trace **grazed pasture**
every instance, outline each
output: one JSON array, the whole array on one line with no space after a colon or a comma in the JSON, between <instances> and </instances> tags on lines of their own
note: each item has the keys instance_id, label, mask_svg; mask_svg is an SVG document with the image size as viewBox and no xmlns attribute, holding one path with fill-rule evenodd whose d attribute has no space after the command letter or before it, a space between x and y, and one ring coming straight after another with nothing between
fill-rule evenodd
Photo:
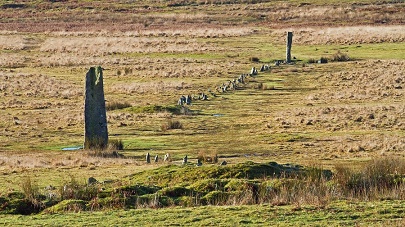
<instances>
[{"instance_id":1,"label":"grazed pasture","mask_svg":"<svg viewBox=\"0 0 405 227\"><path fill-rule=\"evenodd\" d=\"M69 2L54 2L23 3L14 8L2 1L0 28L0 130L0 195L21 190L21 182L28 176L42 188L48 185L61 186L69 175L83 180L91 176L101 180L117 180L134 173L159 167L165 164L145 165L143 156L148 152L161 156L169 152L177 164L186 153L194 163L199 154L216 154L231 165L247 161L289 163L305 165L317 165L334 170L337 164L360 168L367 161L384 157L404 159L405 137L404 71L405 65L405 4L400 1L331 1L327 3L314 1L238 1L242 3L225 4L221 1L185 1L181 4L150 0L143 3L124 3L120 1L79 3ZM123 159L94 157L83 151L60 151L64 148L83 144L83 111L84 77L88 67L97 65L104 67L106 104L114 102L129 103L130 108L107 111L110 137L124 141ZM195 95L201 92L208 93L209 101L196 100L189 108L192 114L187 115L158 112L138 111L154 105L163 106L175 105L181 95ZM269 64L272 69L252 78L241 89L219 94L215 89L223 83L262 65ZM274 60L285 58L285 31L294 31L292 54L296 61L293 65L273 66ZM324 64L307 63L313 59L332 58L337 52L350 56L350 61ZM161 130L167 120L176 120L182 123L183 129ZM258 58L260 62L251 62L252 57ZM209 94L208 89L216 93L216 97Z\"/></svg>"}]
</instances>

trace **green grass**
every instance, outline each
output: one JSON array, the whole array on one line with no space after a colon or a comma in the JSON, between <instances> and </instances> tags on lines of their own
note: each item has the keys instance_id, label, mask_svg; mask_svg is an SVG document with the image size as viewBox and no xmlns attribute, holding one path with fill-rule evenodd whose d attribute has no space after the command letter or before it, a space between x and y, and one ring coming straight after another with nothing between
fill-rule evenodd
<instances>
[{"instance_id":1,"label":"green grass","mask_svg":"<svg viewBox=\"0 0 405 227\"><path fill-rule=\"evenodd\" d=\"M180 114L180 110L181 108L182 107L173 105L169 106L151 105L147 105L149 106L138 106L130 107L126 108L127 111L135 113L152 113L165 112L169 112L175 114Z\"/></svg>"},{"instance_id":2,"label":"green grass","mask_svg":"<svg viewBox=\"0 0 405 227\"><path fill-rule=\"evenodd\" d=\"M338 200L377 201L383 199L403 199L403 161L390 158L378 159L365 163L364 168L356 171L353 167L338 166L335 173L315 165L306 167L288 164L279 164L275 162L261 163L248 162L232 165L221 166L204 163L203 166L195 167L195 159L189 159L189 164L182 165L176 164L147 164L138 168L137 172L107 183L88 185L86 181L78 178L78 174L70 175L70 179L64 179L63 187L59 185L51 191L55 195L51 198L47 197L50 191L44 186L42 181L38 183L39 176L33 177L28 175L16 180L20 185L23 193L10 191L0 197L3 204L0 213L15 214L27 214L41 212L45 214L72 211L94 211L116 209L129 209L149 207L191 206L218 205L241 205L252 204L293 205L299 206L312 205L322 209ZM100 173L95 166L88 168L87 164L80 165L94 171L90 174L101 182L105 174ZM62 176L62 173L52 174L54 180ZM48 183L55 185L53 181L47 179ZM71 173L77 170L69 169Z\"/></svg>"},{"instance_id":3,"label":"green grass","mask_svg":"<svg viewBox=\"0 0 405 227\"><path fill-rule=\"evenodd\" d=\"M147 1L130 3L115 3L91 2L96 7L103 7L99 19L111 21L118 17L127 19L129 15L113 13L115 9L135 10L129 16L153 28L175 32L181 20L192 29L211 20L206 32L220 35L205 38L203 33L194 38L191 32L166 37L171 44L184 40L190 41L191 49L167 49L159 45L149 53L126 52L126 47L101 55L96 51L51 53L42 51L39 46L48 39L58 37L66 38L69 34L37 33L15 33L36 44L23 50L0 50L1 55L15 54L22 62L0 67L1 74L46 75L65 85L64 91L77 90L82 91L84 74L88 64L101 63L106 68L105 83L107 101L127 102L132 107L108 111L110 138L124 141L123 159L91 157L82 151L62 152L60 148L83 144L82 109L83 100L80 92L66 98L59 95L48 97L51 91L40 93L38 97L26 97L24 92L31 88L16 90L15 96L5 95L1 112L0 195L0 210L4 205L3 197L22 190L21 185L28 176L43 193L46 186L51 185L62 188L72 176L83 185L90 176L100 181L115 180L111 185L106 184L99 203L104 204L114 201L112 189L143 187L161 192L162 203L170 208L148 209L131 209L154 206L144 203L153 201L155 195L145 193L136 198L126 195L128 205L121 207L120 201L100 211L74 213L64 212L66 207L76 204L88 205L86 200L66 200L47 213L29 216L13 215L0 215L0 224L13 226L30 224L59 226L72 225L143 225L147 226L184 225L206 226L217 225L233 226L246 225L289 225L293 226L310 225L366 225L402 225L405 212L404 201L394 199L403 194L392 195L380 194L371 199L363 197L355 199L349 197L319 201L292 200L288 203L263 203L253 206L207 206L189 207L197 196L188 193L199 192L201 204L228 204L223 201L249 186L260 184L277 187L302 181L270 179L267 173L254 179L240 178L255 175L243 164L248 160L256 162L259 169L271 161L323 167L334 170L339 163L361 171L368 160L384 155L403 156L399 149L404 135L398 116L402 94L388 98L378 95L391 90L376 86L378 101L368 97L361 100L322 98L339 89L338 82L348 87L355 87L359 81L338 81L346 75L358 76L378 70L367 60L381 60L388 70L405 60L405 43L370 43L347 45L305 45L293 43L292 56L296 57L297 64L274 67L273 60L285 58L285 38L273 32L273 23L280 23L276 17L274 22L261 18L261 8L282 7L281 14L286 14L290 8L307 2L300 9L317 5L334 5L338 8L363 7L369 16L381 6L385 14L389 4L369 6L351 5L381 1L367 0L322 1L318 0L271 1L258 4L208 5L204 6L168 7L166 2ZM263 64L271 64L272 69L257 76L239 90L208 97L209 101L195 101L189 108L193 114L183 115L175 105L180 95L195 94L214 88L226 81ZM229 164L225 167L204 164L201 168L193 168L199 153L220 155L219 162L226 160ZM338 51L347 54L353 61L340 63L318 64L305 64L310 59L329 58ZM147 151L162 158L165 153L170 153L174 165L158 164L144 164ZM234 28L240 25L256 31L240 35L221 35L220 30L227 27ZM42 65L38 59L54 57L73 59L62 66ZM353 115L365 116L375 111L376 121L355 122L344 118ZM181 122L182 128L164 131L161 127L168 119ZM91 11L83 5L71 4L58 8L54 12L72 6L76 15ZM366 147L374 143L384 143L380 147L350 152L351 146L361 145ZM332 116L318 113L329 106L343 112ZM28 104L22 107L8 107L8 102L14 98ZM29 103L34 101L40 103L51 103L50 108L39 110ZM177 166L186 154L192 164L186 167ZM363 21L348 21L349 25L369 24L374 18ZM301 27L301 19L294 25L294 19L285 21L286 26ZM78 34L74 38L104 36L104 34ZM60 3L28 3L33 10L39 4L62 5ZM118 38L124 33L112 32L105 36ZM359 175L358 184L367 182L367 176ZM17 115L23 123L17 126L12 120ZM346 22L338 22L325 21L338 27ZM154 85L158 82L169 85L163 89ZM334 124L347 123L333 132ZM46 13L48 8L37 8L38 13ZM250 57L258 57L260 62L250 62ZM121 85L129 85L129 91L120 89ZM400 11L404 4L392 4ZM307 120L314 120L314 125L306 125ZM360 86L353 94L364 92ZM138 83L145 91L136 91ZM194 21L193 12L201 13ZM266 87L275 89L259 89L261 83ZM143 7L154 4L150 10ZM187 87L174 87L181 83ZM39 85L52 88L52 84ZM319 99L309 98L315 94ZM404 176L395 176L402 181ZM325 186L334 186L332 181ZM25 11L15 10L22 15ZM11 88L15 83L6 84ZM167 195L177 195L174 199Z\"/></svg>"},{"instance_id":4,"label":"green grass","mask_svg":"<svg viewBox=\"0 0 405 227\"><path fill-rule=\"evenodd\" d=\"M364 44L342 45L318 45L304 46L298 45L294 46L291 54L299 59L306 61L311 58L319 59L322 57L330 57L334 54L340 51L347 54L353 60L378 59L405 59L405 55L403 54L405 50L405 43L380 43L376 44Z\"/></svg>"},{"instance_id":5,"label":"green grass","mask_svg":"<svg viewBox=\"0 0 405 227\"><path fill-rule=\"evenodd\" d=\"M138 138L130 138L123 140L125 152L133 150L139 150L143 151L152 150L162 150L166 147L166 143L168 142L164 137L160 137L142 136L138 136Z\"/></svg>"},{"instance_id":6,"label":"green grass","mask_svg":"<svg viewBox=\"0 0 405 227\"><path fill-rule=\"evenodd\" d=\"M386 59L405 59L404 50L405 52L405 43L377 43L363 44L341 45L332 44L324 45L305 45L295 44L293 42L291 55L304 62L311 58L319 59L322 57L330 57L337 52L347 53L352 60L379 59L381 60ZM269 40L270 43L265 41L272 38L260 36L256 36L218 39L218 45L220 46L237 47L241 49L240 53L237 49L232 53L238 55L241 60L247 61L251 56L245 52L246 49L254 50L258 52L255 54L262 62L266 63L268 62L273 63L273 60L278 59L285 59L285 44L279 44L284 42L284 40Z\"/></svg>"},{"instance_id":7,"label":"green grass","mask_svg":"<svg viewBox=\"0 0 405 227\"><path fill-rule=\"evenodd\" d=\"M110 226L114 225L125 226L141 225L146 226L171 226L175 225L186 226L242 226L246 225L257 226L269 226L275 225L280 226L324 226L328 225L333 226L351 226L355 225L368 226L379 226L383 225L392 226L399 226L403 223L403 219L405 211L405 202L398 200L386 200L372 203L337 201L323 208L308 206L293 206L295 205L283 206L260 205L252 206L227 206L219 207L215 206L182 208L177 207L158 209L141 209L93 212L54 214L45 214L28 216L16 215L0 215L0 224L7 226L25 225L29 223L34 226L40 225L65 226L67 224L73 226L89 226L93 225L102 226Z\"/></svg>"}]
</instances>

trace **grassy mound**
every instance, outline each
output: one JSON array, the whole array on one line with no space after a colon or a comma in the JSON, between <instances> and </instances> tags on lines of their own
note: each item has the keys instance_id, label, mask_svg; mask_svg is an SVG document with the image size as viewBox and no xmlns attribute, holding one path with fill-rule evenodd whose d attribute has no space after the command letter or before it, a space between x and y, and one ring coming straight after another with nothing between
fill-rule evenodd
<instances>
[{"instance_id":1,"label":"grassy mound","mask_svg":"<svg viewBox=\"0 0 405 227\"><path fill-rule=\"evenodd\" d=\"M76 212L88 210L98 210L116 208L161 207L177 205L184 206L189 206L213 204L227 204L235 202L240 203L254 204L264 201L269 192L281 191L281 187L288 183L287 179L299 181L309 175L312 170L304 167L291 165L281 165L274 162L262 163L245 162L240 164L224 166L214 165L207 165L199 167L192 165L169 165L127 176L127 181L137 183L124 185L120 182L108 184L80 184L75 180L65 185L59 190L55 189L53 192L45 191L41 193L16 193L0 198L2 204L1 213L26 214L37 213L43 211L47 213L70 212ZM331 176L331 172L326 170L319 170L320 177L326 179ZM48 196L52 194L52 199Z\"/></svg>"},{"instance_id":2,"label":"grassy mound","mask_svg":"<svg viewBox=\"0 0 405 227\"><path fill-rule=\"evenodd\" d=\"M342 167L337 169L336 173L321 168L300 166L287 164L282 165L274 162L264 163L247 162L234 165L221 166L217 165L206 165L198 167L194 165L168 165L130 175L118 182L90 184L79 184L76 180L64 185L60 190L56 189L39 193L12 193L4 197L0 197L0 213L15 214L28 214L42 212L51 213L89 211L100 210L143 208L146 207L153 208L175 206L230 205L269 204L276 205L299 204L303 203L322 207L334 200L339 200L343 198L370 198L371 194L380 195L383 190L390 198L394 195L399 198L403 198L404 176L398 173L393 175L391 171L385 172L380 168L389 165L385 162L380 161L371 163L364 167L365 172L348 172ZM125 184L123 182L137 182Z\"/></svg>"},{"instance_id":3,"label":"grassy mound","mask_svg":"<svg viewBox=\"0 0 405 227\"><path fill-rule=\"evenodd\" d=\"M232 178L243 179L258 179L288 177L290 178L295 177L303 177L311 174L312 168L305 168L300 166L285 164L287 165L282 165L275 162L263 163L256 163L248 161L248 162L238 164L230 166L218 166L208 165L197 168L193 165L183 166L172 165L164 166L159 168L138 173L128 177L133 181L158 185L162 187L172 186L184 182L196 182L200 180L213 179L228 179ZM320 170L321 177L329 178L332 176L332 172L328 170Z\"/></svg>"}]
</instances>

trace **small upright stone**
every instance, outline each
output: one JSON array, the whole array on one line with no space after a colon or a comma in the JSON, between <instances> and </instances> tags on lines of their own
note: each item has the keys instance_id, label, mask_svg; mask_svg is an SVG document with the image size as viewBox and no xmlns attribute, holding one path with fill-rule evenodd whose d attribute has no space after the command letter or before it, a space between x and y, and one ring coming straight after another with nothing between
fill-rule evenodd
<instances>
[{"instance_id":1,"label":"small upright stone","mask_svg":"<svg viewBox=\"0 0 405 227\"><path fill-rule=\"evenodd\" d=\"M165 162L169 161L170 157L169 153L166 153L164 157L164 162Z\"/></svg>"},{"instance_id":2,"label":"small upright stone","mask_svg":"<svg viewBox=\"0 0 405 227\"><path fill-rule=\"evenodd\" d=\"M186 103L187 105L191 105L192 99L191 95L188 95L186 98Z\"/></svg>"},{"instance_id":3,"label":"small upright stone","mask_svg":"<svg viewBox=\"0 0 405 227\"><path fill-rule=\"evenodd\" d=\"M185 96L181 96L178 101L178 105L181 106L183 106L186 102L186 97Z\"/></svg>"},{"instance_id":4,"label":"small upright stone","mask_svg":"<svg viewBox=\"0 0 405 227\"><path fill-rule=\"evenodd\" d=\"M251 71L250 75L253 76L258 74L258 72L256 68L254 66L251 70Z\"/></svg>"},{"instance_id":5,"label":"small upright stone","mask_svg":"<svg viewBox=\"0 0 405 227\"><path fill-rule=\"evenodd\" d=\"M182 165L183 163L183 165L187 164L188 160L187 154L183 159Z\"/></svg>"},{"instance_id":6,"label":"small upright stone","mask_svg":"<svg viewBox=\"0 0 405 227\"><path fill-rule=\"evenodd\" d=\"M264 72L265 70L265 65L262 65L260 69L260 72Z\"/></svg>"},{"instance_id":7,"label":"small upright stone","mask_svg":"<svg viewBox=\"0 0 405 227\"><path fill-rule=\"evenodd\" d=\"M92 185L98 183L98 182L94 177L90 177L89 179L88 177L88 185Z\"/></svg>"},{"instance_id":8,"label":"small upright stone","mask_svg":"<svg viewBox=\"0 0 405 227\"><path fill-rule=\"evenodd\" d=\"M150 155L149 151L146 155L146 162L149 163L150 163Z\"/></svg>"}]
</instances>

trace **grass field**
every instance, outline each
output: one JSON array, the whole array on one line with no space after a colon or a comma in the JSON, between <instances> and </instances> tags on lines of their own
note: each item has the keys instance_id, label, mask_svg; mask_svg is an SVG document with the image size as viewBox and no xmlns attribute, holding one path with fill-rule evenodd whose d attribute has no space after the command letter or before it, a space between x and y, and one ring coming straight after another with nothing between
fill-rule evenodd
<instances>
[{"instance_id":1,"label":"grass field","mask_svg":"<svg viewBox=\"0 0 405 227\"><path fill-rule=\"evenodd\" d=\"M8 225L23 225L28 222L38 225L52 224L93 225L97 223L129 225L135 221L149 225L379 225L403 225L405 171L402 167L405 145L405 73L405 5L403 1L299 1L219 1L149 1L87 1L82 3L70 1L0 2L0 203L1 223ZM84 78L89 67L98 65L104 68L104 88L107 105L121 104L126 107L107 111L109 137L123 142L124 149L117 152L123 157L113 157L108 150L103 157L92 151L62 151L62 148L81 146L84 140ZM236 203L232 193L251 192L264 185L278 183L278 177L264 176L254 178L235 176L231 169L222 169L209 161L215 156L232 168L250 161L255 162L248 171L255 173L262 163L276 162L332 171L335 176L316 183L317 189L310 189L313 178L282 178L276 194L260 194L259 202L238 196ZM57 204L41 199L49 185L56 187L56 202L63 203L62 187L71 184L81 188L90 176L101 182L114 182L97 186L112 194L107 196L100 192L93 198L73 196L68 199L81 200L58 210ZM271 69L246 78L246 82L237 89L223 93L218 91L219 86L267 63ZM193 100L186 115L173 112L180 95L208 94L208 100ZM39 214L24 216L14 214L13 201L28 201L41 204ZM275 66L273 61L285 59L285 38L287 30L294 32L292 52L295 64ZM238 182L237 189L224 188L206 191L197 186L211 180L224 183ZM173 168L174 173L206 176L207 180L179 177L164 184L171 176L164 175L165 168ZM154 192L129 196L120 192L140 183ZM145 164L145 154L162 157L169 152L172 162ZM200 159L204 161L200 172L192 165L177 169L186 154L193 165ZM170 200L169 204L156 206L152 197L158 195ZM190 193L171 198L172 187ZM108 206L103 206L94 199L111 199ZM224 196L215 201L207 199L213 193ZM170 129L169 122L180 122L182 127ZM356 183L363 182L369 186L359 189ZM328 59L328 64L316 64L322 58ZM130 199L147 200L143 205ZM102 207L89 209L91 203Z\"/></svg>"},{"instance_id":2,"label":"grass field","mask_svg":"<svg viewBox=\"0 0 405 227\"><path fill-rule=\"evenodd\" d=\"M75 223L75 225L86 225L109 226L113 225L126 226L134 225L155 226L226 226L247 226L245 225L258 226L268 225L275 226L323 226L327 225L342 226L350 226L354 225L365 226L379 226L383 225L394 226L399 226L403 225L404 201L382 201L371 204L369 203L354 203L341 201L337 201L324 209L308 206L298 207L292 206L274 207L267 205L260 205L252 207L248 206L221 206L223 207L210 206L195 208L142 209L125 211L91 212L46 215L24 216L16 215L11 217L0 215L2 224L6 226L13 225L25 225L27 222L34 226L48 225L57 226L64 226L68 223Z\"/></svg>"}]
</instances>

